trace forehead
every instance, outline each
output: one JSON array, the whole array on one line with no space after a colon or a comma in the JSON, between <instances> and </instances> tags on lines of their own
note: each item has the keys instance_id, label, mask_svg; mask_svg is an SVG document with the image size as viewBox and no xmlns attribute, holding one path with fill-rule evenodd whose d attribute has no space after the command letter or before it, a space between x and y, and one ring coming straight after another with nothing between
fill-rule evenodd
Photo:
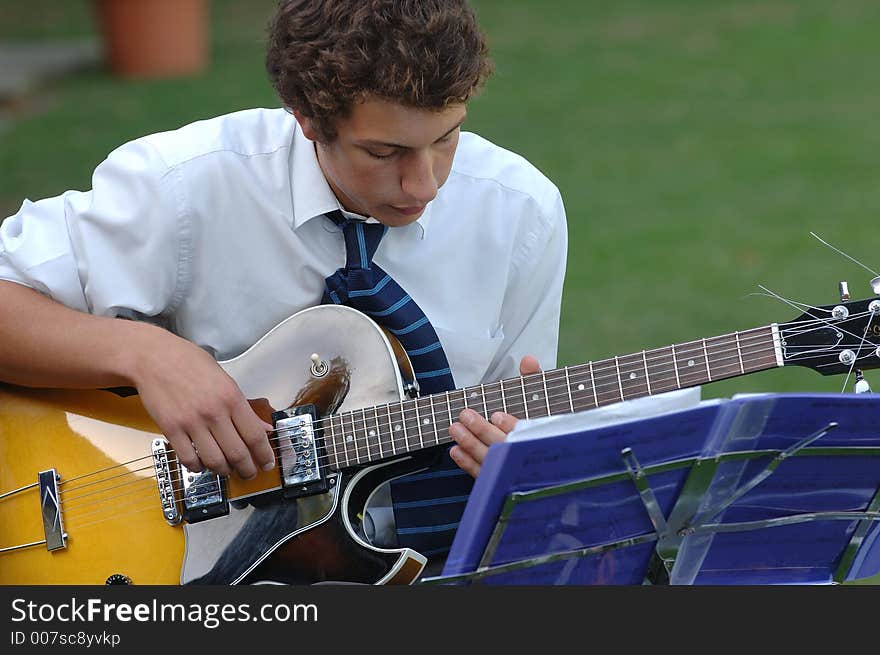
<instances>
[{"instance_id":1,"label":"forehead","mask_svg":"<svg viewBox=\"0 0 880 655\"><path fill-rule=\"evenodd\" d=\"M453 129L463 121L467 113L465 104L455 104L439 110L409 107L389 100L373 97L368 98L354 105L349 116L338 121L336 126L338 137L356 143L385 143L416 147L431 144Z\"/></svg>"}]
</instances>

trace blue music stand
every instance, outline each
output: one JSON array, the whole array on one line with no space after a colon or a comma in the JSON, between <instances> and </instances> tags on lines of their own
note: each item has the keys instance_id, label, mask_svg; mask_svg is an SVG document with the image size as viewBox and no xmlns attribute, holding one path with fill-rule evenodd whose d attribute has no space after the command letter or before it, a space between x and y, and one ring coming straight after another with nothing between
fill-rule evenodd
<instances>
[{"instance_id":1,"label":"blue music stand","mask_svg":"<svg viewBox=\"0 0 880 655\"><path fill-rule=\"evenodd\" d=\"M814 584L838 582L876 575L880 567L880 398L870 394L761 394L707 402L693 408L591 429L575 430L542 438L509 441L491 447L470 497L442 575L424 580L428 584Z\"/></svg>"}]
</instances>

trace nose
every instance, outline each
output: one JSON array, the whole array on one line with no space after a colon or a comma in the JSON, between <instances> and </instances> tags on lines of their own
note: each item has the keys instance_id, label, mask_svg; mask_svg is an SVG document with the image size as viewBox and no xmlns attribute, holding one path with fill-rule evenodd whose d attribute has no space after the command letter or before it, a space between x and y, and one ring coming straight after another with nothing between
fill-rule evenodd
<instances>
[{"instance_id":1,"label":"nose","mask_svg":"<svg viewBox=\"0 0 880 655\"><path fill-rule=\"evenodd\" d=\"M421 204L426 203L434 199L438 190L438 184L435 175L435 163L433 154L429 151L413 151L411 156L403 159L400 180L401 188L406 195Z\"/></svg>"}]
</instances>

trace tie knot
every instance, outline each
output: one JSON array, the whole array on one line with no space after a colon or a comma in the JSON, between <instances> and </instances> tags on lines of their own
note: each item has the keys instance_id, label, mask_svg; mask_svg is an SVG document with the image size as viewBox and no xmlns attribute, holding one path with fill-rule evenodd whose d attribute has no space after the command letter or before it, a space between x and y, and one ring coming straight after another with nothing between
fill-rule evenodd
<instances>
[{"instance_id":1,"label":"tie knot","mask_svg":"<svg viewBox=\"0 0 880 655\"><path fill-rule=\"evenodd\" d=\"M368 223L362 220L346 218L340 211L336 210L327 214L328 218L341 228L346 246L346 267L368 269L382 238L387 231L387 227L379 223Z\"/></svg>"}]
</instances>

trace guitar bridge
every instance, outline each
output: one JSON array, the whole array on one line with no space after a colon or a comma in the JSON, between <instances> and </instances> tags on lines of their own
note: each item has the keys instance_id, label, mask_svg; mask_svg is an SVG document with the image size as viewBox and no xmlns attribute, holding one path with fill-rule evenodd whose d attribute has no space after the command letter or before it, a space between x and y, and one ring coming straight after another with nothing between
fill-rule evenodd
<instances>
[{"instance_id":1,"label":"guitar bridge","mask_svg":"<svg viewBox=\"0 0 880 655\"><path fill-rule=\"evenodd\" d=\"M322 455L315 423L317 414L314 405L307 405L273 413L272 417L275 424L280 464L281 480L285 497L297 497L323 493L329 489L329 481L325 474L325 468L321 462Z\"/></svg>"},{"instance_id":2,"label":"guitar bridge","mask_svg":"<svg viewBox=\"0 0 880 655\"><path fill-rule=\"evenodd\" d=\"M207 470L198 473L189 471L183 464L177 463L177 475L172 474L172 466L169 461L168 444L164 439L159 438L152 441L152 452L163 516L170 525L177 525L183 520L189 523L194 523L230 513L224 481L221 477ZM180 491L183 508L182 514L176 492ZM179 480L182 484L174 485Z\"/></svg>"}]
</instances>

